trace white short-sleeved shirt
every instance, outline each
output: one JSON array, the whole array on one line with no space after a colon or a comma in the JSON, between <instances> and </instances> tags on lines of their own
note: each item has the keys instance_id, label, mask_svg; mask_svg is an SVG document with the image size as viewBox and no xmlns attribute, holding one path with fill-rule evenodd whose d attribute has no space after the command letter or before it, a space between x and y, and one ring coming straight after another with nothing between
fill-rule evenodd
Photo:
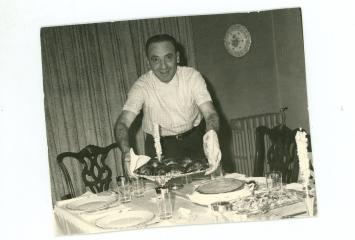
<instances>
[{"instance_id":1,"label":"white short-sleeved shirt","mask_svg":"<svg viewBox=\"0 0 355 240\"><path fill-rule=\"evenodd\" d=\"M170 82L166 83L160 81L151 70L140 77L133 85L129 92L128 97L123 109L138 114L143 108L143 131L153 135L153 123L159 124L160 128L160 132L162 136L176 135L187 131L196 126L201 122L202 116L198 108L199 105L208 101L212 101L209 93L207 89L205 81L199 72L190 67L184 67L178 66L176 74Z\"/></svg>"}]
</instances>

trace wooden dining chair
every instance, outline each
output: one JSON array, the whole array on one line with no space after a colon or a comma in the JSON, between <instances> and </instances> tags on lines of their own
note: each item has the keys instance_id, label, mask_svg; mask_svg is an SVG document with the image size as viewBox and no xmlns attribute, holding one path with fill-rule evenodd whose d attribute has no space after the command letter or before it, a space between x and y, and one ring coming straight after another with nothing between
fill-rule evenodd
<instances>
[{"instance_id":1,"label":"wooden dining chair","mask_svg":"<svg viewBox=\"0 0 355 240\"><path fill-rule=\"evenodd\" d=\"M282 124L270 129L264 126L257 127L256 132L256 152L254 166L254 176L264 176L265 170L264 168L266 160L270 171L280 171L282 174L283 182L288 183L293 182L297 182L298 178L299 166L298 162L297 149L295 138L298 128L293 130L290 129L283 124ZM265 139L266 137L270 139L271 145L266 151L265 147ZM310 141L310 137L308 134L307 136Z\"/></svg>"},{"instance_id":2,"label":"wooden dining chair","mask_svg":"<svg viewBox=\"0 0 355 240\"><path fill-rule=\"evenodd\" d=\"M266 156L265 151L266 153L265 144L265 137L269 134L270 130L268 127L264 126L257 126L255 132L255 152L254 171L253 176L264 176L264 172L265 172L264 168L265 156Z\"/></svg>"},{"instance_id":3,"label":"wooden dining chair","mask_svg":"<svg viewBox=\"0 0 355 240\"><path fill-rule=\"evenodd\" d=\"M67 168L64 163L64 159L69 158L78 160L83 167L81 174L82 179L86 187L87 187L94 193L96 193L108 190L112 175L112 170L106 165L105 161L109 152L113 149L118 147L118 143L114 143L106 147L101 147L93 145L89 145L84 148L78 152L66 152L62 153L57 156L57 162L64 176L66 184L70 193L66 195L61 199L68 199L72 198L76 196L72 182Z\"/></svg>"}]
</instances>

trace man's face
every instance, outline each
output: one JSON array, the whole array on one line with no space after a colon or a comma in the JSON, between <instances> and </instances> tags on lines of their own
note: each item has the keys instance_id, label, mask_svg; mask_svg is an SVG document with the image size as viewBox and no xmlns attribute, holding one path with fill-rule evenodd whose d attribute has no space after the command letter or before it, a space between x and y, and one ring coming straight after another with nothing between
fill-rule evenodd
<instances>
[{"instance_id":1,"label":"man's face","mask_svg":"<svg viewBox=\"0 0 355 240\"><path fill-rule=\"evenodd\" d=\"M155 75L157 76L160 81L165 82L169 82L174 76L176 72L178 59L179 59L179 53L175 49L174 45L168 41L159 42L153 43L149 46L148 51L148 60L150 67Z\"/></svg>"}]
</instances>

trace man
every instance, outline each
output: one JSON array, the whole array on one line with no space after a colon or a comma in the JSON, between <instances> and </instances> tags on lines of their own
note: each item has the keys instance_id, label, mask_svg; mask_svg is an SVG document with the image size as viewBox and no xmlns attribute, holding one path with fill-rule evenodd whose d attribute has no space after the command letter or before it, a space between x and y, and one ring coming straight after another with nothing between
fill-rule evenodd
<instances>
[{"instance_id":1,"label":"man","mask_svg":"<svg viewBox=\"0 0 355 240\"><path fill-rule=\"evenodd\" d=\"M203 145L203 131L201 125L202 118L204 118L206 126L205 132L212 130L217 133L219 129L219 118L206 87L206 83L199 72L192 68L177 66L180 60L180 56L177 50L177 44L174 38L166 34L156 35L148 39L146 43L146 56L151 70L140 77L134 84L130 90L128 98L118 119L115 128L115 136L122 152L122 158L125 163L123 167L127 168L130 160L130 151L128 131L132 123L141 110L143 109L143 130L146 134L145 146L146 154L151 157L156 157L153 137L154 131L153 124L158 124L160 128L162 150L163 156L167 158L171 157L176 158L190 157L192 160L205 159Z\"/></svg>"}]
</instances>

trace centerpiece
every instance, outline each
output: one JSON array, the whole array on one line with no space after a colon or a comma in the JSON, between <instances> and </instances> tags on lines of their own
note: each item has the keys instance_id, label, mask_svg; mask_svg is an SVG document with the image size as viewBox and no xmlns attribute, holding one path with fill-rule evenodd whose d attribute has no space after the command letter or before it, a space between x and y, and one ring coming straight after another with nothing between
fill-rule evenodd
<instances>
[{"instance_id":1,"label":"centerpiece","mask_svg":"<svg viewBox=\"0 0 355 240\"><path fill-rule=\"evenodd\" d=\"M189 175L201 173L206 171L209 166L206 159L192 159L188 157L180 158L165 158L162 153L162 149L160 141L159 125L154 123L154 144L156 153L156 157L151 159L144 165L134 170L134 173L138 176L156 182L161 186L165 186L168 182L170 180L174 178L184 177Z\"/></svg>"}]
</instances>

